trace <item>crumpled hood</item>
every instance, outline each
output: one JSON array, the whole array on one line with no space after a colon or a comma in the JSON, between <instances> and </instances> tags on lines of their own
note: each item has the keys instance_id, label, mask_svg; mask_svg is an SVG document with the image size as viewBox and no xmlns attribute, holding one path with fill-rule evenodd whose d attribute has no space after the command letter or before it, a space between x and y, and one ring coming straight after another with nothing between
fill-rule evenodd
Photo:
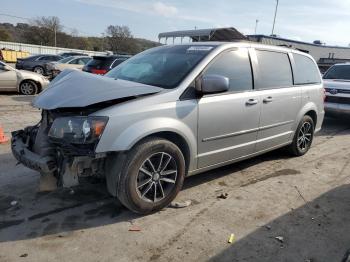
<instances>
[{"instance_id":1,"label":"crumpled hood","mask_svg":"<svg viewBox=\"0 0 350 262\"><path fill-rule=\"evenodd\" d=\"M80 107L84 107L102 102L135 96L158 93L164 89L161 88L123 80L117 80L107 77L100 76L71 69L67 69L57 76L43 92L33 100L33 106L44 109L49 110L60 108Z\"/></svg>"}]
</instances>

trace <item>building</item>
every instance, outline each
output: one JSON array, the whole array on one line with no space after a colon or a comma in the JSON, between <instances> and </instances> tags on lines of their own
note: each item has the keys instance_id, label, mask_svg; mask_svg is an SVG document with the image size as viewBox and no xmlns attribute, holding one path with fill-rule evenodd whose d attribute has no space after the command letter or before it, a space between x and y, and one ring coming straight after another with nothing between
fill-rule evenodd
<instances>
[{"instance_id":1,"label":"building","mask_svg":"<svg viewBox=\"0 0 350 262\"><path fill-rule=\"evenodd\" d=\"M165 38L165 44L167 44L169 39L174 43L176 39L180 38L181 43L187 39L191 42L202 41L250 41L270 45L283 46L299 50L308 53L313 56L318 64L322 73L332 65L336 63L350 62L350 47L330 46L325 45L318 41L311 43L282 38L277 36L255 35L244 35L231 26L230 28L215 28L209 29L189 30L160 33L158 37L160 42Z\"/></svg>"}]
</instances>

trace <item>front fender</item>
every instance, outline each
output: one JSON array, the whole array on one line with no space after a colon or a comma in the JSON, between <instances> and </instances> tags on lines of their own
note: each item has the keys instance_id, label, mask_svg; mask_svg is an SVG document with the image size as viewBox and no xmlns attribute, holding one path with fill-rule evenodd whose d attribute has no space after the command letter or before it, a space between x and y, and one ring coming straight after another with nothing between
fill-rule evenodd
<instances>
[{"instance_id":1,"label":"front fender","mask_svg":"<svg viewBox=\"0 0 350 262\"><path fill-rule=\"evenodd\" d=\"M152 119L145 119L134 123L125 129L112 141L107 141L102 138L96 149L96 152L124 151L132 148L137 142L146 137L153 134L161 132L172 132L177 134L181 136L186 142L189 148L190 152L190 156L193 156L197 149L196 148L197 143L195 134L193 130L183 122L176 119L164 117L157 117Z\"/></svg>"}]
</instances>

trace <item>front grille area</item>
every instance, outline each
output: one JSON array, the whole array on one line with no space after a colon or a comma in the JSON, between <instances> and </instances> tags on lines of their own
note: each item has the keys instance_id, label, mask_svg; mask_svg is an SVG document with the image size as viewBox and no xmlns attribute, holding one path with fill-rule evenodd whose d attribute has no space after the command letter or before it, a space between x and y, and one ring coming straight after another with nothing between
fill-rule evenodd
<instances>
[{"instance_id":1,"label":"front grille area","mask_svg":"<svg viewBox=\"0 0 350 262\"><path fill-rule=\"evenodd\" d=\"M341 97L331 96L327 96L325 102L331 103L344 104L350 104L350 97Z\"/></svg>"}]
</instances>

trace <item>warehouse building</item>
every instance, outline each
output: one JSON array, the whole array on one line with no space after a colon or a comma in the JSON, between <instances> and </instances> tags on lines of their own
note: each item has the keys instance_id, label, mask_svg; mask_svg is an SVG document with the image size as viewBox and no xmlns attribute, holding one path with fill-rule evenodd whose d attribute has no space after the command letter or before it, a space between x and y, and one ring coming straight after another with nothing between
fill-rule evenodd
<instances>
[{"instance_id":1,"label":"warehouse building","mask_svg":"<svg viewBox=\"0 0 350 262\"><path fill-rule=\"evenodd\" d=\"M166 45L169 41L174 44L176 40L180 39L180 42L189 41L197 42L195 41L251 41L269 45L282 46L299 50L308 53L314 57L320 68L321 72L323 72L331 66L336 63L350 62L350 47L330 46L325 45L318 41L314 41L314 43L310 43L282 38L277 36L255 35L244 35L231 26L230 28L217 28L209 29L191 30L167 32L158 34L159 40L161 43L163 39Z\"/></svg>"}]
</instances>

